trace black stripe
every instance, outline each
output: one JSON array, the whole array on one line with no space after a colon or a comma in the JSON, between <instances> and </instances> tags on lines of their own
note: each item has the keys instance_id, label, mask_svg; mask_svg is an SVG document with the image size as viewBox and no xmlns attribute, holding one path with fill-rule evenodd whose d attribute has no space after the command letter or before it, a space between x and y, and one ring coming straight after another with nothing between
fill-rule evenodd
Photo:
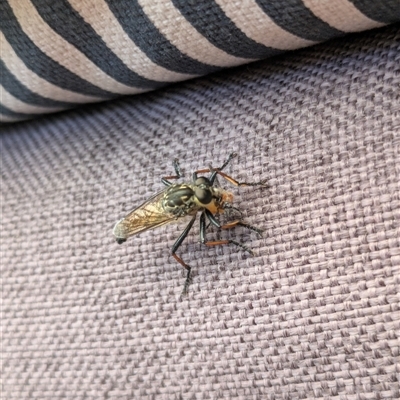
<instances>
[{"instance_id":1,"label":"black stripe","mask_svg":"<svg viewBox=\"0 0 400 400\"><path fill-rule=\"evenodd\" d=\"M215 46L234 56L253 59L258 58L263 58L281 53L282 51L268 47L256 42L245 35L225 14L218 4L213 0L204 0L200 1L194 0L172 0L173 4L178 8L181 13L195 28Z\"/></svg>"},{"instance_id":2,"label":"black stripe","mask_svg":"<svg viewBox=\"0 0 400 400\"><path fill-rule=\"evenodd\" d=\"M369 18L376 21L389 24L400 21L400 0L387 0L383 1L375 0L348 0L353 3L356 8Z\"/></svg>"},{"instance_id":3,"label":"black stripe","mask_svg":"<svg viewBox=\"0 0 400 400\"><path fill-rule=\"evenodd\" d=\"M15 52L28 68L44 79L64 89L87 95L100 97L105 99L115 97L116 94L109 92L98 87L79 77L49 57L38 48L24 32L13 13L13 12L6 0L0 1L0 28ZM51 37L48 37L49 43L51 43Z\"/></svg>"},{"instance_id":4,"label":"black stripe","mask_svg":"<svg viewBox=\"0 0 400 400\"><path fill-rule=\"evenodd\" d=\"M208 65L193 59L181 52L164 37L153 24L143 11L137 0L130 0L129 2L124 0L105 0L124 30L140 49L154 62L159 65L172 71L190 74L206 74L222 68Z\"/></svg>"},{"instance_id":5,"label":"black stripe","mask_svg":"<svg viewBox=\"0 0 400 400\"><path fill-rule=\"evenodd\" d=\"M8 69L2 60L0 58L1 82L5 89L16 98L26 103L39 106L48 107L63 107L67 108L71 107L75 105L74 103L63 102L46 98L33 92L27 88L19 81L16 78Z\"/></svg>"},{"instance_id":6,"label":"black stripe","mask_svg":"<svg viewBox=\"0 0 400 400\"><path fill-rule=\"evenodd\" d=\"M11 110L4 106L0 103L0 114L10 117L20 119L28 119L39 116L37 115L39 114L26 114L15 112ZM0 121L0 124L5 122Z\"/></svg>"},{"instance_id":7,"label":"black stripe","mask_svg":"<svg viewBox=\"0 0 400 400\"><path fill-rule=\"evenodd\" d=\"M255 0L258 4L267 15L278 25L287 31L299 37L309 40L318 42L330 39L344 34L345 33L332 27L317 17L305 6L301 0L287 0L283 2L282 0Z\"/></svg>"},{"instance_id":8,"label":"black stripe","mask_svg":"<svg viewBox=\"0 0 400 400\"><path fill-rule=\"evenodd\" d=\"M91 25L85 22L78 12L74 10L66 0L31 0L34 5L41 16L51 28L66 40L82 52L88 58L108 75L125 85L140 88L153 89L164 86L168 83L165 82L159 82L142 77L127 67L107 46L102 39L94 30Z\"/></svg>"}]
</instances>

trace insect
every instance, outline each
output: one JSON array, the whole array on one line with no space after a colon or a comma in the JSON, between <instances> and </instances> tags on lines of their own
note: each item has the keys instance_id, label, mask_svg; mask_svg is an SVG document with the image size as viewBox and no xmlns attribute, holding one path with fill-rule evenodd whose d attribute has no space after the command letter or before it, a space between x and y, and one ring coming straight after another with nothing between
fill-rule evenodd
<instances>
[{"instance_id":1,"label":"insect","mask_svg":"<svg viewBox=\"0 0 400 400\"><path fill-rule=\"evenodd\" d=\"M176 253L191 229L196 219L197 213L201 211L200 220L200 242L208 246L232 244L252 254L254 254L246 245L230 239L210 241L206 239L206 230L211 224L220 229L229 229L239 225L254 231L261 235L261 230L243 222L240 218L222 225L216 217L226 210L233 210L241 214L240 210L232 205L233 195L220 187L215 185L217 176L220 176L235 186L265 186L264 181L251 183L237 181L222 171L237 154L233 152L219 169L211 167L193 172L192 182L174 184L169 181L173 179L178 179L182 177L181 171L177 158L173 163L176 175L167 176L160 179L166 188L153 196L116 223L113 232L118 244L122 244L131 236L178 220L187 216L193 217L171 248L171 254L187 271L186 278L182 294L187 294L190 281L191 267ZM197 175L205 173L210 173L209 178Z\"/></svg>"}]
</instances>

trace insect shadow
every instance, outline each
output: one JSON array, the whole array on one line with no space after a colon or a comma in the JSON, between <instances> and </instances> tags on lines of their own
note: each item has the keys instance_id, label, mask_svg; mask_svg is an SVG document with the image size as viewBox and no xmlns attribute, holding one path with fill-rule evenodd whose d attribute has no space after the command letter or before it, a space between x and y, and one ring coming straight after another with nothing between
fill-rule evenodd
<instances>
[{"instance_id":1,"label":"insect shadow","mask_svg":"<svg viewBox=\"0 0 400 400\"><path fill-rule=\"evenodd\" d=\"M264 181L250 183L246 182L239 182L223 172L223 170L237 154L232 152L222 166L218 168L211 167L194 171L192 175L192 182L187 182L174 184L169 181L183 177L177 158L173 162L175 175L167 176L160 179L166 188L154 195L142 204L133 210L124 218L118 221L113 230L117 243L121 244L126 241L128 237L178 220L187 216L192 216L191 220L171 248L171 256L187 270L187 274L182 294L186 296L190 282L191 267L176 253L191 229L196 219L198 212L200 212L200 242L208 246L232 244L253 255L252 250L242 243L230 239L218 240L207 240L206 233L208 227L212 225L220 229L229 229L239 225L256 232L261 235L261 230L242 221L241 217L222 225L216 217L226 210L236 211L241 215L240 210L232 205L233 194L216 185L217 175L236 186L266 186ZM206 173L210 173L209 178L197 175Z\"/></svg>"}]
</instances>

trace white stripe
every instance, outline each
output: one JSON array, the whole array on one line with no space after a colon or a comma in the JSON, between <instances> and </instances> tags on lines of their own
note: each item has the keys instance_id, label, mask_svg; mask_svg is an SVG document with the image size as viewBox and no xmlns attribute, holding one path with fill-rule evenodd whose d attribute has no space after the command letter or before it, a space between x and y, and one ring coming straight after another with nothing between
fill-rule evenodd
<instances>
[{"instance_id":1,"label":"white stripe","mask_svg":"<svg viewBox=\"0 0 400 400\"><path fill-rule=\"evenodd\" d=\"M8 0L11 7L23 30L36 45L49 57L83 79L102 89L113 93L124 94L129 94L138 93L144 91L127 86L118 82L105 73L92 62L83 54L54 31L53 31L41 17L32 3L28 0Z\"/></svg>"},{"instance_id":2,"label":"white stripe","mask_svg":"<svg viewBox=\"0 0 400 400\"><path fill-rule=\"evenodd\" d=\"M97 97L84 95L63 89L51 83L40 77L35 73L26 67L24 63L14 51L12 47L8 42L1 31L0 32L1 57L3 61L9 70L20 82L23 85L33 92L44 97L54 100L75 103L97 102L103 99Z\"/></svg>"},{"instance_id":3,"label":"white stripe","mask_svg":"<svg viewBox=\"0 0 400 400\"><path fill-rule=\"evenodd\" d=\"M203 63L215 66L223 67L239 65L253 61L249 59L241 58L230 55L212 44L191 25L173 4L170 0L138 0L143 10L162 35L167 38L170 42L184 54Z\"/></svg>"},{"instance_id":4,"label":"white stripe","mask_svg":"<svg viewBox=\"0 0 400 400\"><path fill-rule=\"evenodd\" d=\"M147 56L130 38L123 29L106 3L102 0L68 0L71 5L82 17L93 28L106 44L108 48L114 52L128 68L145 78L162 82L174 82L193 78L195 75L176 73L178 72L171 71L156 64L151 60Z\"/></svg>"},{"instance_id":5,"label":"white stripe","mask_svg":"<svg viewBox=\"0 0 400 400\"><path fill-rule=\"evenodd\" d=\"M38 114L56 112L65 109L65 107L62 108L58 107L44 107L32 105L26 103L16 98L11 94L0 84L0 99L3 105L10 110L19 113Z\"/></svg>"},{"instance_id":6,"label":"white stripe","mask_svg":"<svg viewBox=\"0 0 400 400\"><path fill-rule=\"evenodd\" d=\"M276 24L259 6L254 0L244 0L240 1L224 0L215 0L224 12L241 31L248 37L259 43L271 48L282 50L289 50L312 45L316 43L296 36L285 30Z\"/></svg>"},{"instance_id":7,"label":"white stripe","mask_svg":"<svg viewBox=\"0 0 400 400\"><path fill-rule=\"evenodd\" d=\"M7 116L3 114L0 113L0 122L6 123L13 122L21 121L23 119L14 117Z\"/></svg>"},{"instance_id":8,"label":"white stripe","mask_svg":"<svg viewBox=\"0 0 400 400\"><path fill-rule=\"evenodd\" d=\"M303 0L304 5L311 10L313 14L331 26L344 32L356 32L383 26L387 25L370 19L362 13L348 0Z\"/></svg>"}]
</instances>

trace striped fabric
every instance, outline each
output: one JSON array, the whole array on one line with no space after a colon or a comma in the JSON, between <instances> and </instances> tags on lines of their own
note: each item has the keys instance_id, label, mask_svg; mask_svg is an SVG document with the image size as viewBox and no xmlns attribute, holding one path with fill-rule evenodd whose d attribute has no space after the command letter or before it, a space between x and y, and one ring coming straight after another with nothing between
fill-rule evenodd
<instances>
[{"instance_id":1,"label":"striped fabric","mask_svg":"<svg viewBox=\"0 0 400 400\"><path fill-rule=\"evenodd\" d=\"M253 0L232 1L226 0L0 0L1 56L0 121L9 122L32 118L37 115L71 108L83 103L98 102L124 95L150 91L173 82L185 80L224 68L251 62L289 50L311 45L346 33L378 27L400 20L400 0Z\"/></svg>"}]
</instances>

